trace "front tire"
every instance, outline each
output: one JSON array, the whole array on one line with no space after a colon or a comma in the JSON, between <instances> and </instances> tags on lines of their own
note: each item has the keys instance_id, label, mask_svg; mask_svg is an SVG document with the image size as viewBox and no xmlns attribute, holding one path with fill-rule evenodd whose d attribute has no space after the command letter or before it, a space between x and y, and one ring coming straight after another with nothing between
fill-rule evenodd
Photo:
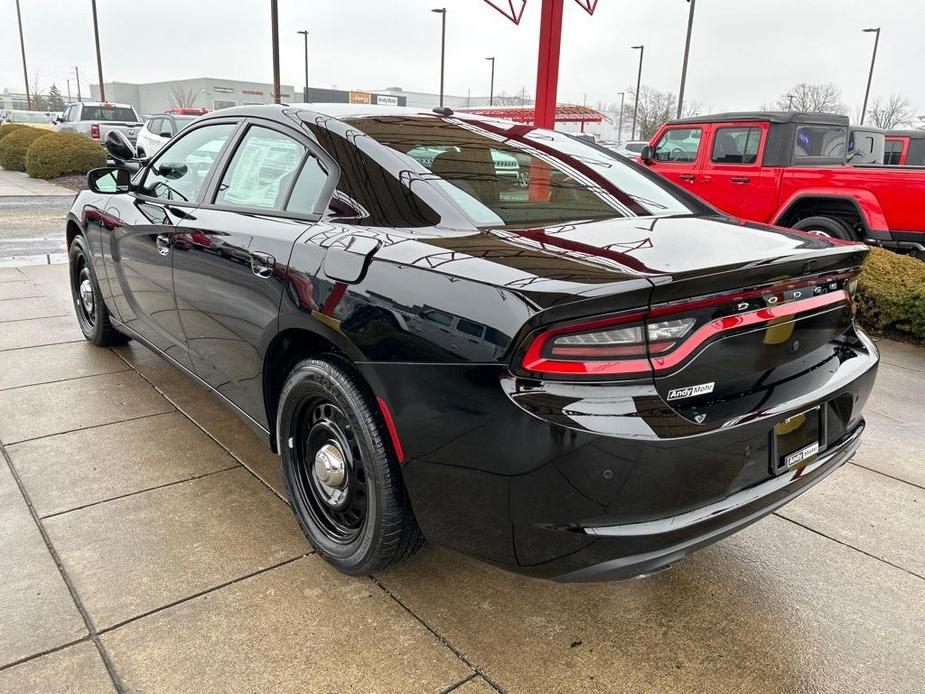
<instances>
[{"instance_id":1,"label":"front tire","mask_svg":"<svg viewBox=\"0 0 925 694\"><path fill-rule=\"evenodd\" d=\"M92 263L87 242L83 236L79 234L72 240L69 250L69 270L71 291L75 312L81 331L87 340L98 346L111 346L126 343L129 338L117 331L110 322L108 309L104 302Z\"/></svg>"},{"instance_id":2,"label":"front tire","mask_svg":"<svg viewBox=\"0 0 925 694\"><path fill-rule=\"evenodd\" d=\"M342 572L352 575L365 575L379 571L412 555L423 543L394 454L389 445L381 413L365 385L342 365L333 359L307 359L295 365L282 389L277 420L277 433L282 466L292 509L304 533L320 555Z\"/></svg>"}]
</instances>

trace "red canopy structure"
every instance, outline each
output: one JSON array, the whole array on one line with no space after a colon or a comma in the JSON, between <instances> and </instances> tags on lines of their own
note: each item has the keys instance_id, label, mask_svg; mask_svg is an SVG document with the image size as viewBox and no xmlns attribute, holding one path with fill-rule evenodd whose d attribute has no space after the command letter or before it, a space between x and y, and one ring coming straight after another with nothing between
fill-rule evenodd
<instances>
[{"instance_id":1,"label":"red canopy structure","mask_svg":"<svg viewBox=\"0 0 925 694\"><path fill-rule=\"evenodd\" d=\"M458 110L494 118L504 119L520 123L537 124L537 109L532 106L503 106L499 107L471 108ZM563 105L555 106L554 117L554 122L580 123L583 131L584 123L601 123L605 117L601 112L581 105Z\"/></svg>"},{"instance_id":2,"label":"red canopy structure","mask_svg":"<svg viewBox=\"0 0 925 694\"><path fill-rule=\"evenodd\" d=\"M534 110L534 123L537 127L550 128L555 126L557 110L556 103L563 9L565 0L542 0L538 61L536 96L536 106ZM527 0L483 0L516 24L520 24ZM576 0L577 4L589 14L593 14L597 6L598 0Z\"/></svg>"}]
</instances>

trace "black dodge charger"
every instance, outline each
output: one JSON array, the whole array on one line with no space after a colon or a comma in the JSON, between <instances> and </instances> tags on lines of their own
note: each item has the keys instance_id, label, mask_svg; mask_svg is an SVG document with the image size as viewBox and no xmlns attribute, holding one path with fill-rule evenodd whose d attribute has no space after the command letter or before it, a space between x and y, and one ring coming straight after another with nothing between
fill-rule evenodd
<instances>
[{"instance_id":1,"label":"black dodge charger","mask_svg":"<svg viewBox=\"0 0 925 694\"><path fill-rule=\"evenodd\" d=\"M340 105L303 105L230 108L199 119L148 161L135 159L128 143L109 142L120 165L93 171L66 220L74 308L86 338L101 347L133 338L153 349L222 398L279 453L293 512L319 554L350 575L373 573L412 555L426 538L513 570L565 581L603 580L652 573L770 513L843 465L860 445L863 407L874 382L879 353L853 320L856 277L868 251L863 245L731 219L635 163L566 134L454 112Z\"/></svg>"}]
</instances>

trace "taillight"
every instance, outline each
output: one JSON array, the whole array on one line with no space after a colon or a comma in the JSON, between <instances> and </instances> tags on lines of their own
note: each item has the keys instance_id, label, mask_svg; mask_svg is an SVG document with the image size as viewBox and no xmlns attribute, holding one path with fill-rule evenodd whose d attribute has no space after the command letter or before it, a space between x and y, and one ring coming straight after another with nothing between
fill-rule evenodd
<instances>
[{"instance_id":1,"label":"taillight","mask_svg":"<svg viewBox=\"0 0 925 694\"><path fill-rule=\"evenodd\" d=\"M629 376L668 371L679 367L713 339L731 331L756 327L810 311L820 310L847 302L853 312L856 280L841 275L824 281L801 281L774 288L722 295L707 299L697 299L607 318L552 327L535 335L523 355L522 368L532 372L565 375L620 375Z\"/></svg>"},{"instance_id":2,"label":"taillight","mask_svg":"<svg viewBox=\"0 0 925 694\"><path fill-rule=\"evenodd\" d=\"M91 123L90 128L90 137L93 139L100 140L100 125L97 123Z\"/></svg>"}]
</instances>

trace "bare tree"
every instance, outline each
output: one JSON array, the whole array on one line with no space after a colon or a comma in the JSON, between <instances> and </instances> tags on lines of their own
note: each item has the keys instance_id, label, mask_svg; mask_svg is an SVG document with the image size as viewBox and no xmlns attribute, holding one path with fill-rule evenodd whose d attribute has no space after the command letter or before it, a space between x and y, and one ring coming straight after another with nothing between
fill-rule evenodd
<instances>
[{"instance_id":1,"label":"bare tree","mask_svg":"<svg viewBox=\"0 0 925 694\"><path fill-rule=\"evenodd\" d=\"M893 93L887 101L883 101L879 98L875 98L869 112L869 122L879 128L885 130L891 130L903 126L910 125L914 120L915 113L909 100L899 93Z\"/></svg>"},{"instance_id":2,"label":"bare tree","mask_svg":"<svg viewBox=\"0 0 925 694\"><path fill-rule=\"evenodd\" d=\"M44 111L48 110L48 106L46 97L42 92L38 72L36 72L30 83L30 87L32 106L32 110L39 111Z\"/></svg>"},{"instance_id":3,"label":"bare tree","mask_svg":"<svg viewBox=\"0 0 925 694\"><path fill-rule=\"evenodd\" d=\"M779 97L775 104L762 104L763 110L771 110L847 114L847 109L842 100L842 94L840 89L832 83L818 84L799 83L787 92Z\"/></svg>"},{"instance_id":4,"label":"bare tree","mask_svg":"<svg viewBox=\"0 0 925 694\"><path fill-rule=\"evenodd\" d=\"M637 138L644 140L649 140L663 123L674 118L677 111L677 97L674 93L662 92L650 87L642 85L638 102L637 131ZM631 124L637 104L635 90L628 90L624 110L624 122ZM690 101L685 107L682 115L686 117L695 115L701 110L701 106L696 102ZM617 105L614 109L619 117L619 109Z\"/></svg>"},{"instance_id":5,"label":"bare tree","mask_svg":"<svg viewBox=\"0 0 925 694\"><path fill-rule=\"evenodd\" d=\"M198 94L192 89L186 89L179 86L173 86L169 92L168 99L171 105L175 108L189 108L194 106Z\"/></svg>"}]
</instances>

